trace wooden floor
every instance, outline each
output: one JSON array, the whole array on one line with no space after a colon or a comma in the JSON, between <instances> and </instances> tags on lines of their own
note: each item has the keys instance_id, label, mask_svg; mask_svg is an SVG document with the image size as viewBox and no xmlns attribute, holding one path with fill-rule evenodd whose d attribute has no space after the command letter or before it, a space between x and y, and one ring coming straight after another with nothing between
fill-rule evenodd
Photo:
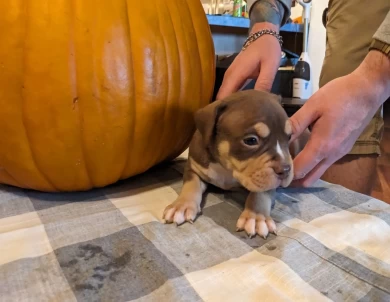
<instances>
[{"instance_id":1,"label":"wooden floor","mask_svg":"<svg viewBox=\"0 0 390 302\"><path fill-rule=\"evenodd\" d=\"M390 104L386 104L384 108L384 117L385 129L384 134L381 145L382 154L379 158L377 168L377 180L376 185L372 194L373 197L377 198L386 202L390 204Z\"/></svg>"}]
</instances>

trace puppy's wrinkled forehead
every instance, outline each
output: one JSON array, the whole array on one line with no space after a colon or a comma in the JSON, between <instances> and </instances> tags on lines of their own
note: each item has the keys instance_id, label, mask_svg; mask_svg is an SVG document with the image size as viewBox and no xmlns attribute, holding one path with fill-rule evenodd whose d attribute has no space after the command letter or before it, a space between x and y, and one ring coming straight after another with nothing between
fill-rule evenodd
<instances>
[{"instance_id":1,"label":"puppy's wrinkled forehead","mask_svg":"<svg viewBox=\"0 0 390 302\"><path fill-rule=\"evenodd\" d=\"M284 137L291 135L291 129L287 115L279 103L279 100L277 96L265 93L254 92L256 93L251 93L243 94L241 98L235 100L229 104L220 120L220 126L229 136L238 138L248 134L256 134L261 138L265 138L271 135L276 139L280 136Z\"/></svg>"}]
</instances>

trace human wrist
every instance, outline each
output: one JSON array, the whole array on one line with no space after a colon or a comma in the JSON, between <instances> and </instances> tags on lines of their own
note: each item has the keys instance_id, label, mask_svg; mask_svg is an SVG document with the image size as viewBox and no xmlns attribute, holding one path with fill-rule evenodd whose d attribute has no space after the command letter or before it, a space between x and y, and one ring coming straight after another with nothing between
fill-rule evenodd
<instances>
[{"instance_id":1,"label":"human wrist","mask_svg":"<svg viewBox=\"0 0 390 302\"><path fill-rule=\"evenodd\" d=\"M261 22L259 23L255 23L252 27L250 34L252 34L259 31L266 29L272 30L276 32L277 33L279 33L279 26L269 22Z\"/></svg>"},{"instance_id":2,"label":"human wrist","mask_svg":"<svg viewBox=\"0 0 390 302\"><path fill-rule=\"evenodd\" d=\"M243 45L242 50L243 51L247 48L253 43L255 43L261 38L262 40L263 36L273 36L273 38L275 42L277 41L279 45L280 49L281 49L283 42L283 37L279 35L277 31L270 28L274 28L269 24L259 24L261 25L255 27L246 40ZM269 46L273 44L272 40L266 40Z\"/></svg>"},{"instance_id":3,"label":"human wrist","mask_svg":"<svg viewBox=\"0 0 390 302\"><path fill-rule=\"evenodd\" d=\"M377 50L370 50L369 52L361 64L355 71L354 73L362 77L367 85L367 89L371 96L372 101L376 103L379 106L383 104L390 96L390 58L384 54Z\"/></svg>"}]
</instances>

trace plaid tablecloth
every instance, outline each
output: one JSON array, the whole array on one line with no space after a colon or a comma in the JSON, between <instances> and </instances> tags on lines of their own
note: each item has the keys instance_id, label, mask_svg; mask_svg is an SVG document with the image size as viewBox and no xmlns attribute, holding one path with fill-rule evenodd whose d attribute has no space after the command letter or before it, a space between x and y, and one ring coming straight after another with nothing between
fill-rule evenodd
<instances>
[{"instance_id":1,"label":"plaid tablecloth","mask_svg":"<svg viewBox=\"0 0 390 302\"><path fill-rule=\"evenodd\" d=\"M83 193L47 194L6 187L0 188L0 301L223 301L390 301L390 206L380 201L347 190L341 187L319 182L312 188L303 190L289 189L279 190L272 214L278 225L278 236L270 235L267 240L257 237L249 240L245 234L235 232L236 221L243 207L245 194L226 192L212 188L208 193L203 213L193 225L185 224L180 227L162 224L161 217L164 208L176 198L182 184L181 174L184 163L182 157L173 163L158 167L142 175L106 188Z\"/></svg>"}]
</instances>

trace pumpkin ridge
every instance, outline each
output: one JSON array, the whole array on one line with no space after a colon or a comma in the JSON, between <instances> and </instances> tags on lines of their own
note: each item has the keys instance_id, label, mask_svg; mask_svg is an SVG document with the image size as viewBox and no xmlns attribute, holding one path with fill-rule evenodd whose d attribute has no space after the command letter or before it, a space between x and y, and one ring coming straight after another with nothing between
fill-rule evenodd
<instances>
[{"instance_id":1,"label":"pumpkin ridge","mask_svg":"<svg viewBox=\"0 0 390 302\"><path fill-rule=\"evenodd\" d=\"M75 2L76 0L71 1L71 10L72 14L71 24L72 42L73 58L71 62L74 67L74 74L73 89L75 92L75 97L77 97L79 104L80 102L78 88L77 81L79 77L77 73L77 53L75 45L75 35L76 37L75 28L75 15L76 17L75 8ZM86 176L88 184L88 186L94 186L93 180L90 176L90 169L88 168L88 164L85 153L86 153L84 143L84 133L82 125L82 120L80 108L81 107L77 106L77 111L78 119L80 127L80 147Z\"/></svg>"},{"instance_id":2,"label":"pumpkin ridge","mask_svg":"<svg viewBox=\"0 0 390 302\"><path fill-rule=\"evenodd\" d=\"M196 50L200 64L199 81L199 91L198 100L197 104L198 104L197 108L201 108L202 107L201 105L203 101L203 71L202 58L200 52L201 51L199 47ZM192 14L192 10L191 10L187 1L185 1L185 5L189 14L191 17L191 21L192 27L195 33L196 39L196 41L200 41L198 39L199 37L197 32L196 27L194 24L194 19ZM189 138L188 140L188 144L189 144L191 140ZM195 129L193 129L193 132L195 132Z\"/></svg>"},{"instance_id":3,"label":"pumpkin ridge","mask_svg":"<svg viewBox=\"0 0 390 302\"><path fill-rule=\"evenodd\" d=\"M212 95L209 98L207 103L210 103L212 96L214 86L214 83L210 89L212 91L205 91L204 88L205 80L205 76L203 72L205 66L203 60L200 60L201 68L200 78L201 92L200 96L199 105L203 104L204 98L204 94L207 94ZM205 29L200 32L200 30L201 26L195 26L195 24L193 24L194 29L196 36L196 40L200 42L199 37L204 35L205 33ZM216 62L215 53L215 47L213 42L211 41L211 46L209 50L206 52L210 51L213 57L213 63L212 61L213 68L211 69L215 70L215 60ZM210 39L211 40L212 40L212 36L210 27L208 25L207 29ZM204 23L205 24L209 25L208 24L207 18L205 14L203 15ZM215 74L213 71L211 81L213 84L215 81ZM202 58L201 51L202 47L199 47L198 50L199 57ZM193 10L189 9L190 13L194 14L194 8ZM198 108L204 107L202 106L198 106ZM186 2L188 7L189 4ZM206 57L208 56L203 56Z\"/></svg>"},{"instance_id":4,"label":"pumpkin ridge","mask_svg":"<svg viewBox=\"0 0 390 302\"><path fill-rule=\"evenodd\" d=\"M202 73L203 68L202 63L202 59L199 50L196 51L200 64L200 68L201 72L199 74L199 84L200 82L199 92L198 107L199 109L202 102L203 80ZM195 25L194 26L193 16L189 7L189 5L187 1L184 1L188 12L191 17L191 21L192 27L195 33L196 37L196 41L198 41L198 36Z\"/></svg>"},{"instance_id":5,"label":"pumpkin ridge","mask_svg":"<svg viewBox=\"0 0 390 302\"><path fill-rule=\"evenodd\" d=\"M180 52L179 48L178 43L175 43L174 49L175 49L177 57L179 64L178 62L179 69L178 67L179 73L178 78L180 90L178 97L179 101L181 98L181 70L182 66L180 58ZM172 15L172 9L170 5L171 4L172 6L172 2L167 2L166 4L166 8L168 12L168 18L170 22L170 26L171 26L175 37L178 37L177 33L177 29L173 20ZM171 156L172 152L176 152L175 151L174 147L173 149L168 155L169 161ZM170 88L168 85L168 97L170 94ZM171 76L168 81L170 82L173 81ZM165 138L161 141L166 142ZM169 69L170 64L167 64L167 65ZM168 74L170 75L173 73L169 72ZM174 102L177 100L175 99L172 101ZM162 124L165 124L165 120L164 118L164 123ZM163 132L165 136L167 134ZM168 56L166 55L166 56L168 60ZM164 42L166 42L165 39ZM177 118L179 117L174 117Z\"/></svg>"},{"instance_id":6,"label":"pumpkin ridge","mask_svg":"<svg viewBox=\"0 0 390 302\"><path fill-rule=\"evenodd\" d=\"M160 149L163 142L166 142L165 136L166 136L165 128L166 120L166 109L169 101L170 91L170 85L168 85L167 88L167 92L165 96L163 98L165 102L164 107L163 105L164 111L162 117L163 122L161 127L162 135L160 135L159 142L157 145ZM164 44L164 53L166 65L167 73L167 83L171 82L169 63L167 61L169 60L167 54L167 44L164 36L161 30L161 24L160 11L157 6L157 4L155 4L156 10L156 14L158 19L159 27L159 32L161 37ZM155 152L153 162L154 164L160 161L161 153L162 152ZM167 7L170 4L166 4Z\"/></svg>"},{"instance_id":7,"label":"pumpkin ridge","mask_svg":"<svg viewBox=\"0 0 390 302\"><path fill-rule=\"evenodd\" d=\"M21 187L28 188L29 190L29 186L23 184L16 180L4 167L0 167L0 176L1 174L2 173L9 177L10 178L10 182L9 185L15 185ZM14 183L11 183L12 182Z\"/></svg>"},{"instance_id":8,"label":"pumpkin ridge","mask_svg":"<svg viewBox=\"0 0 390 302\"><path fill-rule=\"evenodd\" d=\"M132 129L128 142L129 147L127 152L126 153L126 160L121 174L118 178L123 179L127 177L127 173L129 160L131 158L132 150L131 145L130 145L133 140L135 135L136 123L136 112L137 112L136 108L137 104L136 101L131 102L133 101L132 100L129 96L129 103L130 103L134 104L131 106L133 109L131 113L132 115L133 127L131 127ZM131 59L130 61L130 65L132 70L131 74L132 88L132 94L135 98L136 96L135 90L136 84L135 85L136 80L134 74L134 60L133 53L129 50L129 55ZM129 49L131 49L132 43L130 23L129 16L129 9L128 0L124 0L126 5L126 13L127 25L128 31Z\"/></svg>"},{"instance_id":9,"label":"pumpkin ridge","mask_svg":"<svg viewBox=\"0 0 390 302\"><path fill-rule=\"evenodd\" d=\"M25 130L27 144L29 147L32 161L35 167L37 172L46 182L51 188L57 191L59 191L43 172L38 164L32 146L31 148L32 143L31 139L29 135L28 127L26 125L26 116L25 111L26 110L22 109L22 115L21 113L23 127ZM25 101L24 94L23 90L21 94L22 98L22 103L26 102Z\"/></svg>"},{"instance_id":10,"label":"pumpkin ridge","mask_svg":"<svg viewBox=\"0 0 390 302\"><path fill-rule=\"evenodd\" d=\"M179 85L180 92L179 96L179 100L184 100L184 102L188 101L183 95L182 74L186 72L183 72L184 65L185 64L180 64L180 70ZM185 29L183 25L184 24L182 20L182 14L179 14L178 17L181 30L184 34L183 35L183 39L185 42L186 48L186 52L190 53L189 52L189 47L186 33ZM179 139L175 140L174 146L172 149L173 151L177 150L180 144ZM182 118L178 124L177 124L179 128L182 128L183 118ZM180 49L179 51L179 61L181 62ZM176 10L180 11L177 6L177 4L175 1ZM191 60L189 60L190 62L190 70L191 68ZM175 30L176 33L176 29L175 26L173 26ZM179 41L179 37L177 34L177 38ZM184 94L185 96L185 91Z\"/></svg>"},{"instance_id":11,"label":"pumpkin ridge","mask_svg":"<svg viewBox=\"0 0 390 302\"><path fill-rule=\"evenodd\" d=\"M58 189L53 185L49 179L40 168L38 164L32 147L31 148L32 143L29 134L28 127L26 127L27 122L26 119L25 106L22 105L26 102L24 94L26 90L22 89L21 94L22 107L21 114L22 123L24 130L27 143L28 147L30 151L31 159L35 168L37 173L42 177L46 184L50 186L52 190L58 191ZM26 53L25 55L27 37L28 23L28 4L25 4L25 17L23 47L23 70L25 71L26 67ZM26 77L25 76L26 74L24 71L22 81L24 88L25 86Z\"/></svg>"}]
</instances>

